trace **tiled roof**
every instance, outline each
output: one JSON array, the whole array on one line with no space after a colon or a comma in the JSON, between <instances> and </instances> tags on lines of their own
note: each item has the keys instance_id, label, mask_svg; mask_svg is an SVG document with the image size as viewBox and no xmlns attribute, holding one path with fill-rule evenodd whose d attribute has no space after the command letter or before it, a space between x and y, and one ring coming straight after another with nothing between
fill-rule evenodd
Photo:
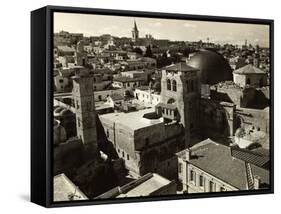
<instances>
[{"instance_id":1,"label":"tiled roof","mask_svg":"<svg viewBox=\"0 0 281 214\"><path fill-rule=\"evenodd\" d=\"M117 76L119 77L114 77L114 81L121 82L134 82L139 81L143 81L145 80L141 77L138 77L134 78L122 76Z\"/></svg>"},{"instance_id":2,"label":"tiled roof","mask_svg":"<svg viewBox=\"0 0 281 214\"><path fill-rule=\"evenodd\" d=\"M240 74L266 74L266 72L252 65L249 64L245 66L234 71L233 72L233 73Z\"/></svg>"},{"instance_id":3,"label":"tiled roof","mask_svg":"<svg viewBox=\"0 0 281 214\"><path fill-rule=\"evenodd\" d=\"M58 49L64 52L75 52L75 49L71 47L67 46L57 46Z\"/></svg>"},{"instance_id":4,"label":"tiled roof","mask_svg":"<svg viewBox=\"0 0 281 214\"><path fill-rule=\"evenodd\" d=\"M188 72L193 71L197 71L199 70L195 68L190 66L183 62L181 62L179 63L173 64L165 67L166 70L169 71L177 71Z\"/></svg>"},{"instance_id":5,"label":"tiled roof","mask_svg":"<svg viewBox=\"0 0 281 214\"><path fill-rule=\"evenodd\" d=\"M219 144L209 139L207 139L194 146L190 148L191 150L191 158L189 162L193 165L208 173L237 188L241 190L247 189L248 182L246 173L245 160L250 161L250 164L256 169L253 172L254 175L258 175L262 178L262 182L267 183L269 182L269 171L253 164L263 164L262 158L258 156L256 161L255 158L252 154L248 155L244 154L247 152L235 152L238 150L234 150L235 156L232 155L232 149L231 147ZM184 153L180 152L177 156L184 157Z\"/></svg>"},{"instance_id":6,"label":"tiled roof","mask_svg":"<svg viewBox=\"0 0 281 214\"><path fill-rule=\"evenodd\" d=\"M236 158L240 159L244 161L255 165L261 167L265 168L268 166L269 160L270 160L268 155L263 155L259 153L254 152L243 149L236 148L232 148L231 151L231 155Z\"/></svg>"}]
</instances>

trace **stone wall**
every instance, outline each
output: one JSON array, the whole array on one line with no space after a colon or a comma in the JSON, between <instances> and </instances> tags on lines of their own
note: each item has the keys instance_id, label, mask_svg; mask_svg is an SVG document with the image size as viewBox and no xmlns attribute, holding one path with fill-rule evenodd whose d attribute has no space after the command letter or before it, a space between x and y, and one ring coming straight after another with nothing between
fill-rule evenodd
<instances>
[{"instance_id":1,"label":"stone wall","mask_svg":"<svg viewBox=\"0 0 281 214\"><path fill-rule=\"evenodd\" d=\"M210 192L210 187L209 182L211 181L214 183L215 187L215 192L221 192L221 188L224 188L226 192L227 191L235 191L239 190L235 187L217 178L206 172L191 164L187 164L187 174L186 172L187 177L184 178L185 181L185 185L187 185L187 191L190 193L198 192L196 193L205 192ZM190 181L190 176L189 176L191 169L195 174L195 181ZM203 177L203 186L200 186L199 183L199 176L202 175Z\"/></svg>"},{"instance_id":2,"label":"stone wall","mask_svg":"<svg viewBox=\"0 0 281 214\"><path fill-rule=\"evenodd\" d=\"M207 99L201 99L200 102L200 107L199 111L200 113L199 117L201 134L205 137L214 137L218 135L227 137L228 136L233 134L230 126L230 124L231 126L233 121L229 121L229 112L225 109L223 105L216 101ZM234 104L228 103L232 106Z\"/></svg>"},{"instance_id":3,"label":"stone wall","mask_svg":"<svg viewBox=\"0 0 281 214\"><path fill-rule=\"evenodd\" d=\"M241 87L246 87L244 86L249 85L253 87L262 87L267 85L267 78L266 74L239 74L233 73L234 82Z\"/></svg>"},{"instance_id":4,"label":"stone wall","mask_svg":"<svg viewBox=\"0 0 281 214\"><path fill-rule=\"evenodd\" d=\"M117 94L124 95L125 89L123 88L119 88L121 89L109 90L95 91L94 95L95 99L95 101L106 101L108 96L110 96L114 94Z\"/></svg>"},{"instance_id":5,"label":"stone wall","mask_svg":"<svg viewBox=\"0 0 281 214\"><path fill-rule=\"evenodd\" d=\"M216 90L211 90L211 99L219 101L230 102L237 105L238 107L251 108L263 108L268 105L268 99L269 95L268 90L264 89L256 89L252 87L243 88L235 87L233 85L229 87L226 86L222 87L217 87Z\"/></svg>"}]
</instances>

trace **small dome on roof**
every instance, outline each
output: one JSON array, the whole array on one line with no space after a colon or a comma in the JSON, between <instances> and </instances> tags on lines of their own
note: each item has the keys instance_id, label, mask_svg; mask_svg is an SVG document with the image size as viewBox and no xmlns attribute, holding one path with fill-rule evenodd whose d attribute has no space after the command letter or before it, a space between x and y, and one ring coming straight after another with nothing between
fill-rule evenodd
<instances>
[{"instance_id":1,"label":"small dome on roof","mask_svg":"<svg viewBox=\"0 0 281 214\"><path fill-rule=\"evenodd\" d=\"M61 112L66 109L64 108L60 106L60 107L55 108L54 111L54 116L56 117L60 116Z\"/></svg>"},{"instance_id":2,"label":"small dome on roof","mask_svg":"<svg viewBox=\"0 0 281 214\"><path fill-rule=\"evenodd\" d=\"M53 143L57 145L61 143L66 141L67 137L66 136L66 131L64 127L60 125L60 121L58 120L54 120L53 123L53 131L54 141Z\"/></svg>"}]
</instances>

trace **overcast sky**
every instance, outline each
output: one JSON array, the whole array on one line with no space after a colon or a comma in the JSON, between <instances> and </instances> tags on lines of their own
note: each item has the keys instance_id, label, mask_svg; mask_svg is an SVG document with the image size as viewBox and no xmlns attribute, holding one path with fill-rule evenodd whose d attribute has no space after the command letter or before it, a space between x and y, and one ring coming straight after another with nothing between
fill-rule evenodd
<instances>
[{"instance_id":1,"label":"overcast sky","mask_svg":"<svg viewBox=\"0 0 281 214\"><path fill-rule=\"evenodd\" d=\"M244 24L213 22L181 20L163 19L147 18L131 17L111 16L98 15L80 14L64 13L54 13L54 32L58 32L62 30L74 33L82 33L86 36L98 36L102 34L109 34L120 37L122 36L127 37L131 37L131 33L134 21L135 19L140 33L140 37L144 37L147 34L152 34L153 37L157 39L165 39L185 41L196 41L201 40L205 41L209 38L210 42L221 43L244 44L245 40L254 45L258 44L264 47L269 47L269 26L265 25Z\"/></svg>"}]
</instances>

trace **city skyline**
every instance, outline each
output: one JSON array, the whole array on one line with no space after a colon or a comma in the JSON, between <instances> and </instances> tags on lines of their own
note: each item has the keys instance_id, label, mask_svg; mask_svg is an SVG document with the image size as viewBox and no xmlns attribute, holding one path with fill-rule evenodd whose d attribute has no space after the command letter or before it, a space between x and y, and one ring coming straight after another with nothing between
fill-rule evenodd
<instances>
[{"instance_id":1,"label":"city skyline","mask_svg":"<svg viewBox=\"0 0 281 214\"><path fill-rule=\"evenodd\" d=\"M53 165L54 179L53 188L54 202L80 200L88 200L187 194L261 190L271 189L270 170L270 148L271 144L270 107L271 61L270 49L255 47L256 43L263 47L269 38L269 30L263 25L225 23L181 20L74 14L55 14L53 40L54 50L53 80L54 86L53 95L53 150L54 154ZM233 45L240 44L246 46L233 46L215 45L225 40ZM200 40L204 42L188 44L181 41L194 42ZM109 35L127 38L123 39L113 38ZM90 35L97 36L96 38L85 38ZM61 30L68 32L55 33Z\"/></svg>"},{"instance_id":2,"label":"city skyline","mask_svg":"<svg viewBox=\"0 0 281 214\"><path fill-rule=\"evenodd\" d=\"M209 37L209 42L221 44L231 43L232 44L243 45L247 39L248 44L257 45L264 47L269 47L269 25L232 23L218 22L181 20L132 17L80 14L64 13L54 13L54 32L58 32L62 30L74 33L82 33L86 36L99 36L103 34L109 34L120 37L131 37L131 31L135 20L139 29L140 37L143 37L147 34L151 34L156 39L167 39L175 41L197 41L201 40L206 42Z\"/></svg>"}]
</instances>

